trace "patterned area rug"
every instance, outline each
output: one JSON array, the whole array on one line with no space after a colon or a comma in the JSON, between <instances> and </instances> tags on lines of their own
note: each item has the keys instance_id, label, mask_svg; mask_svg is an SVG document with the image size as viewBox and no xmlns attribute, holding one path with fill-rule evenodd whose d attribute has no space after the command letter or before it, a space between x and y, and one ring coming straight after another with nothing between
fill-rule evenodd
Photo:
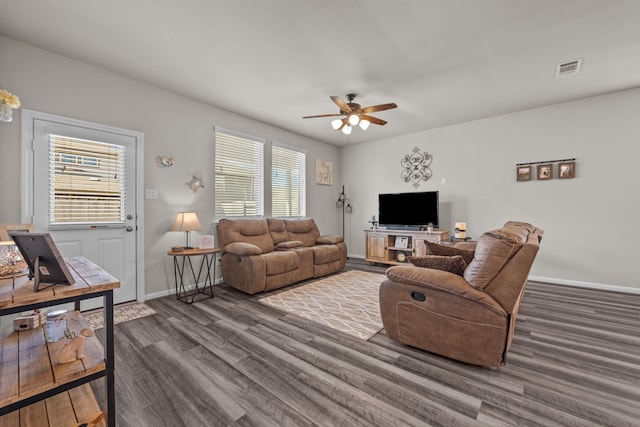
<instances>
[{"instance_id":1,"label":"patterned area rug","mask_svg":"<svg viewBox=\"0 0 640 427\"><path fill-rule=\"evenodd\" d=\"M152 308L142 303L128 303L114 306L114 324L122 323L131 320L151 315L156 313ZM103 318L103 309L99 309L87 313L83 313L83 317L94 330L104 327Z\"/></svg>"},{"instance_id":2,"label":"patterned area rug","mask_svg":"<svg viewBox=\"0 0 640 427\"><path fill-rule=\"evenodd\" d=\"M293 289L287 290L259 299L259 302L316 322L364 340L367 340L383 329L380 313L378 295L379 287L386 276L379 274L353 270L327 277Z\"/></svg>"}]
</instances>

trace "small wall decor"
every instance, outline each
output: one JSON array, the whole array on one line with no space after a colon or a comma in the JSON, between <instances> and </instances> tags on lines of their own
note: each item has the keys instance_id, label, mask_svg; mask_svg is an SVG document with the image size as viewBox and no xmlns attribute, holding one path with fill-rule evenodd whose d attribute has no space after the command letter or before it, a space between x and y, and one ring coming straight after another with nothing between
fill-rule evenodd
<instances>
[{"instance_id":1,"label":"small wall decor","mask_svg":"<svg viewBox=\"0 0 640 427\"><path fill-rule=\"evenodd\" d=\"M432 161L432 156L427 152L420 152L419 148L415 147L411 153L407 154L401 159L400 163L403 169L401 173L401 177L404 182L413 184L414 189L418 187L422 181L427 181L432 176L432 172L429 167Z\"/></svg>"},{"instance_id":2,"label":"small wall decor","mask_svg":"<svg viewBox=\"0 0 640 427\"><path fill-rule=\"evenodd\" d=\"M316 159L315 182L320 185L333 185L333 163L332 161Z\"/></svg>"},{"instance_id":3,"label":"small wall decor","mask_svg":"<svg viewBox=\"0 0 640 427\"><path fill-rule=\"evenodd\" d=\"M191 180L186 183L192 190L195 194L199 189L204 188L204 184L203 179L199 177L193 176Z\"/></svg>"},{"instance_id":4,"label":"small wall decor","mask_svg":"<svg viewBox=\"0 0 640 427\"><path fill-rule=\"evenodd\" d=\"M528 165L524 166L518 166L517 169L517 181L530 181L532 178L532 167L531 165Z\"/></svg>"},{"instance_id":5,"label":"small wall decor","mask_svg":"<svg viewBox=\"0 0 640 427\"><path fill-rule=\"evenodd\" d=\"M552 179L553 177L553 171L551 163L547 163L543 164L537 165L537 179L540 180L545 180Z\"/></svg>"},{"instance_id":6,"label":"small wall decor","mask_svg":"<svg viewBox=\"0 0 640 427\"><path fill-rule=\"evenodd\" d=\"M576 162L574 161L570 161L566 162L560 162L558 165L558 170L557 174L558 178L563 179L567 179L574 178L575 174Z\"/></svg>"},{"instance_id":7,"label":"small wall decor","mask_svg":"<svg viewBox=\"0 0 640 427\"><path fill-rule=\"evenodd\" d=\"M174 164L174 160L172 156L168 155L157 155L156 158L156 165L160 167L169 167L173 165Z\"/></svg>"},{"instance_id":8,"label":"small wall decor","mask_svg":"<svg viewBox=\"0 0 640 427\"><path fill-rule=\"evenodd\" d=\"M565 179L574 178L576 171L576 158L571 158L569 159L549 160L536 162L524 163L520 163L516 164L516 181L529 181L533 179L533 167L536 166L536 180L550 180L554 178ZM554 175L554 169L556 169L555 176Z\"/></svg>"}]
</instances>

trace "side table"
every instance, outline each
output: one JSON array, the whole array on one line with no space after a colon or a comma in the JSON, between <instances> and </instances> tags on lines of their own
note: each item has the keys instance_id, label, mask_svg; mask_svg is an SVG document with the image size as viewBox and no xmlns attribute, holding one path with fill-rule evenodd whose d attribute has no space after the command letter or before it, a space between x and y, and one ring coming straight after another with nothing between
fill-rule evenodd
<instances>
[{"instance_id":1,"label":"side table","mask_svg":"<svg viewBox=\"0 0 640 427\"><path fill-rule=\"evenodd\" d=\"M220 252L220 248L208 248L206 249L196 248L177 251L173 250L168 251L167 255L173 257L176 292L176 296L179 301L189 304L193 304L196 295L204 296L201 300L213 297L213 280L215 279L216 263L215 265L216 254ZM191 272L191 276L194 281L194 285L192 289L187 289L187 285L185 282L185 271L187 265ZM197 276L192 261L193 256L202 256ZM204 280L202 284L199 283L204 269L205 271ZM213 276L210 272L213 265Z\"/></svg>"}]
</instances>

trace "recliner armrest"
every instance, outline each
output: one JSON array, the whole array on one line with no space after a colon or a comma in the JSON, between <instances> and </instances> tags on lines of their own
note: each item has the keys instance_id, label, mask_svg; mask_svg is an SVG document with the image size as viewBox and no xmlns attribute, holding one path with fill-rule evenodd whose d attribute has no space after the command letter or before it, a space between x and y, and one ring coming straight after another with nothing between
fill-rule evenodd
<instances>
[{"instance_id":1,"label":"recliner armrest","mask_svg":"<svg viewBox=\"0 0 640 427\"><path fill-rule=\"evenodd\" d=\"M316 243L319 244L335 244L343 242L344 240L343 236L335 235L321 235L316 239Z\"/></svg>"},{"instance_id":2,"label":"recliner armrest","mask_svg":"<svg viewBox=\"0 0 640 427\"><path fill-rule=\"evenodd\" d=\"M456 274L445 271L418 267L414 266L392 266L386 270L386 277L393 282L415 286L420 288L431 289L449 293L459 296L468 300L475 301L491 308L501 313L507 313L491 296L484 292L473 288L463 277Z\"/></svg>"},{"instance_id":3,"label":"recliner armrest","mask_svg":"<svg viewBox=\"0 0 640 427\"><path fill-rule=\"evenodd\" d=\"M250 243L242 242L234 242L227 245L223 247L223 253L230 253L234 255L242 256L261 255L263 252L259 247Z\"/></svg>"}]
</instances>

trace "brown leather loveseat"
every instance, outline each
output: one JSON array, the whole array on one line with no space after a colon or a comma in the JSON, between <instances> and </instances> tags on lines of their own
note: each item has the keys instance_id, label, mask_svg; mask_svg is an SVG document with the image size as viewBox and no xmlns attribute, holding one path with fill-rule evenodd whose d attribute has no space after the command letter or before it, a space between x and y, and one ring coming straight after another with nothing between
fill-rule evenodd
<instances>
[{"instance_id":1,"label":"brown leather loveseat","mask_svg":"<svg viewBox=\"0 0 640 427\"><path fill-rule=\"evenodd\" d=\"M509 221L500 229L484 233L479 239L472 254L472 259L461 275L448 271L411 265L390 267L386 272L387 279L382 283L379 294L382 319L387 336L391 339L463 362L485 366L498 366L506 363L506 356L514 335L515 323L528 275L538 250L543 231L527 223Z\"/></svg>"},{"instance_id":2,"label":"brown leather loveseat","mask_svg":"<svg viewBox=\"0 0 640 427\"><path fill-rule=\"evenodd\" d=\"M323 276L340 270L346 265L347 249L342 236L332 235L321 235L314 219L283 219L267 218L265 219L221 219L217 225L218 243L222 250L221 262L224 282L248 294L253 294L286 286L306 279Z\"/></svg>"}]
</instances>

